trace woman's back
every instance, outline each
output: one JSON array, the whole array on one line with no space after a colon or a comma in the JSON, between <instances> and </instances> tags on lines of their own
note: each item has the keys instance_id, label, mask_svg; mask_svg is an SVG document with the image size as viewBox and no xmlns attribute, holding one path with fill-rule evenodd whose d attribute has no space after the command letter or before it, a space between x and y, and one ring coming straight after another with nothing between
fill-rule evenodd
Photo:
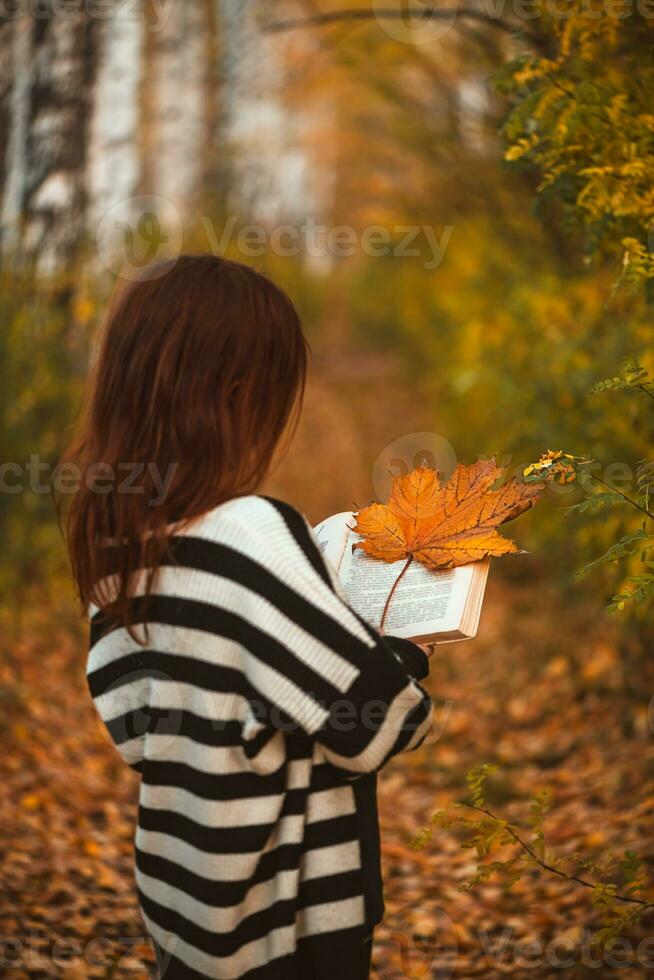
<instances>
[{"instance_id":1,"label":"woman's back","mask_svg":"<svg viewBox=\"0 0 654 980\"><path fill-rule=\"evenodd\" d=\"M171 557L159 572L152 595L145 601L135 588L133 622L147 618L148 646L140 646L123 625L110 631L99 613L93 618L87 678L98 709L126 761L141 773L136 859L140 903L149 931L179 976L183 963L199 977L294 977L299 947L313 971L325 957L319 936L337 932L343 961L355 970L366 935L381 915L379 867L364 869L362 856L375 849L377 829L373 772L389 755L422 739L428 723L429 701L401 663L341 601L304 519L285 504L249 495L219 506L171 538ZM356 692L365 673L365 694Z\"/></svg>"},{"instance_id":2,"label":"woman's back","mask_svg":"<svg viewBox=\"0 0 654 980\"><path fill-rule=\"evenodd\" d=\"M431 703L416 680L428 674L427 656L411 643L382 638L346 605L304 518L285 504L255 495L298 417L309 353L298 315L288 296L258 271L215 255L185 256L146 270L142 280L121 285L108 310L82 421L66 458L83 477L75 493L65 500L65 531L81 607L92 612L88 681L96 705L125 761L141 774L136 850L136 876L143 919L156 947L162 976L170 980L296 980L361 980L368 975L372 927L383 914L374 772L393 754L418 745L428 729Z\"/></svg>"}]
</instances>

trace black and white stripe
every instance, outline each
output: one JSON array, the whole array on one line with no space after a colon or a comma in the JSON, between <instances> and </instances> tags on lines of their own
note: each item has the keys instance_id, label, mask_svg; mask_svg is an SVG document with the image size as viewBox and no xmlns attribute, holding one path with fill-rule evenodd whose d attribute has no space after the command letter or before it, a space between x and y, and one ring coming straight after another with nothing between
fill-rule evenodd
<instances>
[{"instance_id":1,"label":"black and white stripe","mask_svg":"<svg viewBox=\"0 0 654 980\"><path fill-rule=\"evenodd\" d=\"M148 644L142 648L123 627L113 628L93 609L87 681L98 710L125 761L142 774L136 843L136 879L143 918L174 978L276 978L275 964L288 976L296 955L305 965L327 936L340 935L345 962L349 943L360 944L380 912L378 855L371 846L378 834L373 775L392 755L419 746L430 725L431 703L416 679L426 675L426 658L413 644L380 637L344 603L333 572L326 567L306 520L287 505L264 497L246 497L227 502L173 535L170 559L157 573L152 597L143 600L140 576L136 576L133 601L134 621L148 623Z\"/></svg>"}]
</instances>

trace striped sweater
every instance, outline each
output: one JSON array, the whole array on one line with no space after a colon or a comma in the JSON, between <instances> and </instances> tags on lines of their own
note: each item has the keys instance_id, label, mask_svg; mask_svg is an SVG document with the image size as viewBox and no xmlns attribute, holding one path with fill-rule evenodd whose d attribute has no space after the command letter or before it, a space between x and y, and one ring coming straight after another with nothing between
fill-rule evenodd
<instances>
[{"instance_id":1,"label":"striped sweater","mask_svg":"<svg viewBox=\"0 0 654 980\"><path fill-rule=\"evenodd\" d=\"M383 913L374 773L394 754L420 745L430 725L431 702L416 680L427 674L427 657L411 642L381 637L346 605L333 571L326 566L306 520L289 506L262 496L234 498L174 533L170 557L156 575L153 594L144 604L141 574L134 579L134 622L148 622L147 644L139 645L124 628L92 609L88 680L94 703L124 760L141 774L135 847L136 881L141 912L167 978L250 978L254 980L301 980L334 975L334 956L340 980L363 976L356 968L363 942Z\"/></svg>"}]
</instances>

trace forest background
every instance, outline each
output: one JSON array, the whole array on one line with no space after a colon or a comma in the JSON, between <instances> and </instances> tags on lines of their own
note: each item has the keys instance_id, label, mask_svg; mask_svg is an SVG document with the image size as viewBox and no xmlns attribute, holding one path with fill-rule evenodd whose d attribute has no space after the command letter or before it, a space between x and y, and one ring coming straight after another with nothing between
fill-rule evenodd
<instances>
[{"instance_id":1,"label":"forest background","mask_svg":"<svg viewBox=\"0 0 654 980\"><path fill-rule=\"evenodd\" d=\"M134 787L93 723L84 692L84 628L75 605L49 488L62 446L76 414L103 309L116 280L152 259L184 250L213 250L256 265L285 286L300 308L314 354L305 411L294 445L266 488L298 505L312 521L385 495L389 471L427 460L447 466L496 453L512 475L554 451L537 475L552 476L542 502L514 531L528 553L495 562L479 640L438 651L431 682L442 725L423 751L394 765L380 783L390 918L379 933L374 964L380 977L395 977L609 975L622 942L625 976L643 977L654 963L650 910L654 789L651 530L654 256L654 7L645 0L476 0L461 5L191 0L187 2L43 3L15 0L0 17L0 352L2 433L0 725L9 750L0 764L7 786L0 911L8 976L145 976L151 960L134 905L129 860ZM455 830L442 829L418 851L410 843L431 814L477 792L465 775L482 763L498 764L487 789L493 812L531 826L537 860L511 888L514 864L463 893L477 866ZM480 861L510 862L521 847L489 818L477 842ZM544 848L530 798L542 786L552 793ZM590 944L603 927L613 947ZM614 891L641 902L634 911Z\"/></svg>"}]
</instances>

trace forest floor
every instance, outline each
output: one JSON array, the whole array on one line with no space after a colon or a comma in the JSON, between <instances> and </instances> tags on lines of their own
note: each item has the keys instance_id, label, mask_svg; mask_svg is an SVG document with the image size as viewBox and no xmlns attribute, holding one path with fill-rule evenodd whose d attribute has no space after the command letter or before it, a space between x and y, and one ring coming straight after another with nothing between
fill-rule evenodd
<instances>
[{"instance_id":1,"label":"forest floor","mask_svg":"<svg viewBox=\"0 0 654 980\"><path fill-rule=\"evenodd\" d=\"M624 670L609 626L578 608L562 612L555 594L491 581L478 639L440 648L434 656L430 687L437 705L437 730L421 750L394 760L379 779L387 917L376 933L373 976L386 980L495 978L602 977L641 978L654 975L654 916L640 922L609 955L593 950L589 938L599 922L587 889L544 872L533 872L510 888L500 878L461 892L476 867L474 852L462 848L452 832L439 830L425 850L413 851L411 841L433 812L466 795L465 772L478 763L495 762L501 767L491 784L492 806L504 816L525 820L531 794L544 786L552 791L553 805L546 824L548 845L563 857L578 852L595 859L630 848L654 866L654 739L646 694L637 708L622 695ZM152 957L135 902L132 867L132 842L137 777L123 765L95 719L86 690L80 643L40 632L40 640L18 645L0 669L0 691L12 692L1 700L2 738L0 817L0 976L9 980L28 978L145 978L152 974Z\"/></svg>"}]
</instances>

